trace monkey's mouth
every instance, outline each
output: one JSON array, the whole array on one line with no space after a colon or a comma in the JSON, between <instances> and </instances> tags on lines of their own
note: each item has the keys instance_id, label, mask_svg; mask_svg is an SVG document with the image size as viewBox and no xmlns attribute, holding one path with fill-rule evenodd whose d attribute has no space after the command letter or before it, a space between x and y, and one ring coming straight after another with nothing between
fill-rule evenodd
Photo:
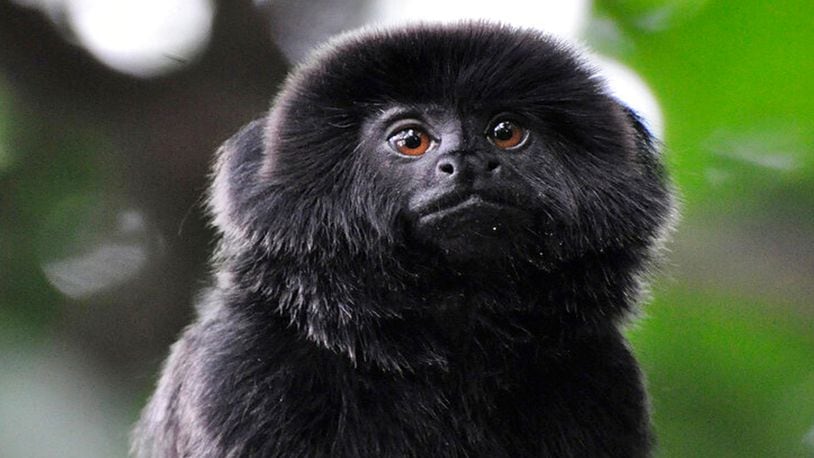
<instances>
[{"instance_id":1,"label":"monkey's mouth","mask_svg":"<svg viewBox=\"0 0 814 458\"><path fill-rule=\"evenodd\" d=\"M473 237L477 238L512 237L511 229L528 224L531 218L527 212L515 206L477 194L469 194L464 196L452 196L441 198L422 208L418 213L416 224L419 231L434 238L442 237L448 239Z\"/></svg>"},{"instance_id":2,"label":"monkey's mouth","mask_svg":"<svg viewBox=\"0 0 814 458\"><path fill-rule=\"evenodd\" d=\"M460 213L472 212L475 213L490 212L502 209L507 205L486 199L480 195L474 194L463 198L455 197L445 199L441 199L427 206L419 212L419 220L423 222L428 222L434 219L445 218Z\"/></svg>"}]
</instances>

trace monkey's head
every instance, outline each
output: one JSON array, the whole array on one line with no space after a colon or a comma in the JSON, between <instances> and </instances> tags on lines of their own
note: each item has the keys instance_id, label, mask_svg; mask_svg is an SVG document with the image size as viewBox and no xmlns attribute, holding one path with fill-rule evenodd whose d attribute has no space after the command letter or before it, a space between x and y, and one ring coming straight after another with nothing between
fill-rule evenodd
<instances>
[{"instance_id":1,"label":"monkey's head","mask_svg":"<svg viewBox=\"0 0 814 458\"><path fill-rule=\"evenodd\" d=\"M363 32L339 38L293 72L276 101L264 128L262 164L251 165L248 156L236 167L254 176L240 182L235 171L220 170L224 188L242 187L216 204L217 221L222 228L242 227L240 238L263 238L268 248L298 256L341 248L364 251L380 249L382 244L416 244L452 259L523 259L547 266L592 252L650 245L660 234L672 206L667 181L654 143L636 115L609 96L601 80L569 48L537 32L479 23L454 26L418 26L399 30Z\"/></svg>"},{"instance_id":2,"label":"monkey's head","mask_svg":"<svg viewBox=\"0 0 814 458\"><path fill-rule=\"evenodd\" d=\"M417 26L387 31L369 31L347 35L330 43L290 75L262 127L256 124L234 138L223 148L212 200L216 224L224 234L226 256L245 254L243 264L261 265L266 262L310 273L331 265L334 270L320 285L330 284L338 270L359 280L393 273L401 267L413 275L422 263L458 271L474 265L480 270L557 272L595 263L630 275L640 270L668 224L672 206L669 185L653 140L636 115L608 94L601 79L567 47L538 32L480 23L464 23L454 26Z\"/></svg>"}]
</instances>

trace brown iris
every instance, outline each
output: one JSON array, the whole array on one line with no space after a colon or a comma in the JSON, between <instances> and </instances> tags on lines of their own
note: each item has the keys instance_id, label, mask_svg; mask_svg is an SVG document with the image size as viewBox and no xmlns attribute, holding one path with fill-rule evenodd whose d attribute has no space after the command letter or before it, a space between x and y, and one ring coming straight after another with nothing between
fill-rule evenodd
<instances>
[{"instance_id":1,"label":"brown iris","mask_svg":"<svg viewBox=\"0 0 814 458\"><path fill-rule=\"evenodd\" d=\"M499 148L504 149L511 149L519 146L526 140L527 134L526 130L511 120L500 120L494 124L487 132L487 136L492 143Z\"/></svg>"},{"instance_id":2,"label":"brown iris","mask_svg":"<svg viewBox=\"0 0 814 458\"><path fill-rule=\"evenodd\" d=\"M402 154L410 156L419 156L424 154L430 147L432 142L430 135L419 128L415 127L409 127L399 131L390 136L388 140L393 149Z\"/></svg>"}]
</instances>

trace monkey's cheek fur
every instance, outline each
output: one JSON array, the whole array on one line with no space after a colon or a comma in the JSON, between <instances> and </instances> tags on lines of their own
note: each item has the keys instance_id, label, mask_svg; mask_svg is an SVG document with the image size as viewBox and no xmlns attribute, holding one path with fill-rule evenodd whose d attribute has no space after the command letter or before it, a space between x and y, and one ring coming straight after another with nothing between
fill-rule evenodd
<instances>
[{"instance_id":1,"label":"monkey's cheek fur","mask_svg":"<svg viewBox=\"0 0 814 458\"><path fill-rule=\"evenodd\" d=\"M436 246L448 257L458 259L496 258L510 256L512 251L516 250L517 241L529 233L534 220L528 212L519 208L487 201L478 196L471 196L459 202L419 216L414 223L415 237Z\"/></svg>"}]
</instances>

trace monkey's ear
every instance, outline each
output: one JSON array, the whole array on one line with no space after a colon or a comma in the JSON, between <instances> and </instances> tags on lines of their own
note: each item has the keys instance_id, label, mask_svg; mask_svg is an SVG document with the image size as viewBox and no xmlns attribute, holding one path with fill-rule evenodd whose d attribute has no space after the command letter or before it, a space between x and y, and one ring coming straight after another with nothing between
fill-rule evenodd
<instances>
[{"instance_id":1,"label":"monkey's ear","mask_svg":"<svg viewBox=\"0 0 814 458\"><path fill-rule=\"evenodd\" d=\"M621 102L617 101L617 103L625 117L625 121L630 127L633 138L633 142L636 146L637 151L641 156L648 157L658 157L659 153L659 142L647 127L643 119L638 113Z\"/></svg>"},{"instance_id":2,"label":"monkey's ear","mask_svg":"<svg viewBox=\"0 0 814 458\"><path fill-rule=\"evenodd\" d=\"M213 172L212 186L209 190L208 207L213 223L218 230L225 234L233 233L245 225L243 216L250 213L247 208L249 198L256 186L257 176L263 161L264 149L264 137L265 117L252 122L245 126L222 145L218 151Z\"/></svg>"}]
</instances>

